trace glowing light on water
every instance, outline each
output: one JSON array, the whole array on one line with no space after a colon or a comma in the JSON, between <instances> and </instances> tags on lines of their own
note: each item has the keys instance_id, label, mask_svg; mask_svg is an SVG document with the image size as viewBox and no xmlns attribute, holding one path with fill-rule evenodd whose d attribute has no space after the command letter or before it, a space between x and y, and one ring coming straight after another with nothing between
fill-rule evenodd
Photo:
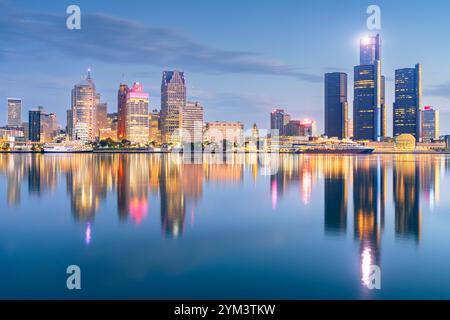
<instances>
[{"instance_id":1,"label":"glowing light on water","mask_svg":"<svg viewBox=\"0 0 450 320\"><path fill-rule=\"evenodd\" d=\"M301 181L301 192L303 203L306 205L308 205L310 201L312 189L312 174L310 170L309 172L309 168L304 167L302 172Z\"/></svg>"},{"instance_id":2,"label":"glowing light on water","mask_svg":"<svg viewBox=\"0 0 450 320\"><path fill-rule=\"evenodd\" d=\"M137 225L141 224L141 223L143 219L147 214L148 206L148 201L145 199L143 199L136 198L131 200L129 209L131 217L133 220Z\"/></svg>"},{"instance_id":3,"label":"glowing light on water","mask_svg":"<svg viewBox=\"0 0 450 320\"><path fill-rule=\"evenodd\" d=\"M367 286L370 282L370 277L372 262L371 249L369 248L365 248L361 255L362 257L361 267L362 269L362 279L361 279L364 285Z\"/></svg>"},{"instance_id":4,"label":"glowing light on water","mask_svg":"<svg viewBox=\"0 0 450 320\"><path fill-rule=\"evenodd\" d=\"M277 201L277 192L278 194L277 181L275 180L272 181L271 191L272 209L274 210L276 209Z\"/></svg>"},{"instance_id":5,"label":"glowing light on water","mask_svg":"<svg viewBox=\"0 0 450 320\"><path fill-rule=\"evenodd\" d=\"M91 224L89 221L86 226L85 237L85 241L86 245L89 245L91 242Z\"/></svg>"}]
</instances>

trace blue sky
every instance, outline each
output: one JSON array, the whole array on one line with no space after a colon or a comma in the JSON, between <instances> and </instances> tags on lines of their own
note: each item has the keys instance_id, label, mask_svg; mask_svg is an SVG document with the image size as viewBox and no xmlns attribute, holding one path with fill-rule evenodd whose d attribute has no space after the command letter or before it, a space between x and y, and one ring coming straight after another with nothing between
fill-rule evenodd
<instances>
[{"instance_id":1,"label":"blue sky","mask_svg":"<svg viewBox=\"0 0 450 320\"><path fill-rule=\"evenodd\" d=\"M388 80L386 91L391 126L395 68L413 67L418 61L424 65L424 105L433 105L441 111L441 134L450 133L450 43L448 36L450 29L450 3L446 1L374 1L352 0L342 1L320 0L314 2L281 0L211 1L202 0L140 1L127 2L106 0L68 1L23 1L0 0L0 124L6 123L6 97L22 97L24 107L23 120L26 120L28 110L38 105L57 113L61 123L65 125L65 110L70 107L70 90L90 66L98 90L111 112L116 110L116 94L119 83L141 81L150 95L150 109L159 108L161 75L163 70L179 69L185 71L189 98L204 104L206 120L241 120L248 128L254 121L262 128L268 128L270 109L283 106L294 118L310 117L317 120L320 131L323 127L323 73L341 70L349 74L349 105L352 106L353 66L358 64L358 38L368 33L366 26L368 4L376 4L381 7L382 21L382 69ZM66 30L66 7L72 4L80 5L82 15L82 30Z\"/></svg>"}]
</instances>

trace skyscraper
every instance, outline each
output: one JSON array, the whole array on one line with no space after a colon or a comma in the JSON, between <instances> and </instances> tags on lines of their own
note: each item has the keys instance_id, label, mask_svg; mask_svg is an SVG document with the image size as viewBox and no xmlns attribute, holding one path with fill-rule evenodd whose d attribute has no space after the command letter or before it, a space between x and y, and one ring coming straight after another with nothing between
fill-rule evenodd
<instances>
[{"instance_id":1,"label":"skyscraper","mask_svg":"<svg viewBox=\"0 0 450 320\"><path fill-rule=\"evenodd\" d=\"M41 109L40 122L40 142L46 143L48 142L52 142L57 135L58 135L60 128L60 126L55 113L48 113L44 112L43 108Z\"/></svg>"},{"instance_id":2,"label":"skyscraper","mask_svg":"<svg viewBox=\"0 0 450 320\"><path fill-rule=\"evenodd\" d=\"M138 82L133 84L132 89L128 92L126 100L126 138L133 143L144 144L148 142L149 130L148 108L149 100L149 94L144 92L142 84Z\"/></svg>"},{"instance_id":3,"label":"skyscraper","mask_svg":"<svg viewBox=\"0 0 450 320\"><path fill-rule=\"evenodd\" d=\"M43 143L48 142L52 142L59 132L60 128L56 115L53 113L45 113L43 107L39 107L36 109L29 111L29 122L28 139L33 142L41 142Z\"/></svg>"},{"instance_id":4,"label":"skyscraper","mask_svg":"<svg viewBox=\"0 0 450 320\"><path fill-rule=\"evenodd\" d=\"M282 136L286 134L286 127L290 121L290 115L286 113L285 113L284 109L275 109L271 112L270 119L270 128L273 133L271 134L275 134L275 130L278 130L278 136Z\"/></svg>"},{"instance_id":5,"label":"skyscraper","mask_svg":"<svg viewBox=\"0 0 450 320\"><path fill-rule=\"evenodd\" d=\"M312 137L317 136L317 129L316 122L312 120L308 119L305 119L301 120L290 120L288 124L284 127L284 136L299 137Z\"/></svg>"},{"instance_id":6,"label":"skyscraper","mask_svg":"<svg viewBox=\"0 0 450 320\"><path fill-rule=\"evenodd\" d=\"M118 93L118 120L117 137L119 141L120 141L126 138L126 116L127 112L126 107L126 103L127 95L129 91L129 89L128 85L124 84L120 84L120 85Z\"/></svg>"},{"instance_id":7,"label":"skyscraper","mask_svg":"<svg viewBox=\"0 0 450 320\"><path fill-rule=\"evenodd\" d=\"M377 60L381 62L381 39L379 34L375 35L377 36L365 37L360 40L360 65L374 65Z\"/></svg>"},{"instance_id":8,"label":"skyscraper","mask_svg":"<svg viewBox=\"0 0 450 320\"><path fill-rule=\"evenodd\" d=\"M30 110L29 113L29 134L28 139L33 142L40 142L41 124L41 110L39 109L37 110Z\"/></svg>"},{"instance_id":9,"label":"skyscraper","mask_svg":"<svg viewBox=\"0 0 450 320\"><path fill-rule=\"evenodd\" d=\"M387 137L387 112L385 96L385 76L381 76L381 95L380 99L381 107L381 136L383 137Z\"/></svg>"},{"instance_id":10,"label":"skyscraper","mask_svg":"<svg viewBox=\"0 0 450 320\"><path fill-rule=\"evenodd\" d=\"M70 140L72 138L73 134L73 111L72 109L68 109L67 111L66 128L66 133Z\"/></svg>"},{"instance_id":11,"label":"skyscraper","mask_svg":"<svg viewBox=\"0 0 450 320\"><path fill-rule=\"evenodd\" d=\"M90 69L89 69L85 80L80 81L77 85L75 85L72 91L73 128L72 134L73 140L81 140L85 142L94 141L97 136L97 99L96 88L91 76Z\"/></svg>"},{"instance_id":12,"label":"skyscraper","mask_svg":"<svg viewBox=\"0 0 450 320\"><path fill-rule=\"evenodd\" d=\"M411 134L416 137L416 141L420 141L422 137L422 123L421 119L422 99L422 67L419 63L413 68L409 68L399 69L395 71L395 98L393 114L393 122L394 136L397 136L401 134Z\"/></svg>"},{"instance_id":13,"label":"skyscraper","mask_svg":"<svg viewBox=\"0 0 450 320\"><path fill-rule=\"evenodd\" d=\"M182 122L182 111L186 104L186 89L184 73L179 71L164 71L162 76L161 93L161 120L162 138L164 143L178 143L182 140L180 138Z\"/></svg>"},{"instance_id":14,"label":"skyscraper","mask_svg":"<svg viewBox=\"0 0 450 320\"><path fill-rule=\"evenodd\" d=\"M161 142L161 133L160 116L160 112L156 109L149 113L149 141L154 144L160 144Z\"/></svg>"},{"instance_id":15,"label":"skyscraper","mask_svg":"<svg viewBox=\"0 0 450 320\"><path fill-rule=\"evenodd\" d=\"M440 132L439 123L440 119L439 118L439 111L429 106L423 108L422 116L422 120L423 140L427 142L432 142L430 141L439 139Z\"/></svg>"},{"instance_id":16,"label":"skyscraper","mask_svg":"<svg viewBox=\"0 0 450 320\"><path fill-rule=\"evenodd\" d=\"M325 135L329 137L335 137L342 139L347 137L348 123L348 113L347 90L347 74L336 72L334 73L329 73L325 74Z\"/></svg>"},{"instance_id":17,"label":"skyscraper","mask_svg":"<svg viewBox=\"0 0 450 320\"><path fill-rule=\"evenodd\" d=\"M380 36L377 35L361 39L360 48L360 65L354 67L354 105L353 109L354 131L354 138L357 140L363 140L380 141L386 133L386 115L387 113L384 102L385 98L384 87L384 78L381 74L381 43Z\"/></svg>"},{"instance_id":18,"label":"skyscraper","mask_svg":"<svg viewBox=\"0 0 450 320\"><path fill-rule=\"evenodd\" d=\"M97 127L99 131L102 130L109 128L107 113L107 103L98 103L97 108Z\"/></svg>"},{"instance_id":19,"label":"skyscraper","mask_svg":"<svg viewBox=\"0 0 450 320\"><path fill-rule=\"evenodd\" d=\"M196 102L187 102L185 108L183 108L182 115L183 141L183 142L194 143L203 142L203 128L204 112L203 107L200 103Z\"/></svg>"},{"instance_id":20,"label":"skyscraper","mask_svg":"<svg viewBox=\"0 0 450 320\"><path fill-rule=\"evenodd\" d=\"M8 118L7 125L10 127L20 127L22 122L21 119L22 100L19 98L9 98L7 99L8 109Z\"/></svg>"}]
</instances>

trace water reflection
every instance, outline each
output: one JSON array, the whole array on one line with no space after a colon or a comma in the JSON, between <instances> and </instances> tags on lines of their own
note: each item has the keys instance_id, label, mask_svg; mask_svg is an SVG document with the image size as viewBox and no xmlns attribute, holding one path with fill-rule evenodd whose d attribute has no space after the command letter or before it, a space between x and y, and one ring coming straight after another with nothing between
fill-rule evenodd
<instances>
[{"instance_id":1,"label":"water reflection","mask_svg":"<svg viewBox=\"0 0 450 320\"><path fill-rule=\"evenodd\" d=\"M315 194L320 194L319 187L323 186L323 229L326 236L343 237L349 235L354 238L359 248L360 279L363 284L368 282L370 266L375 265L381 266L381 246L386 215L391 215L396 238L418 244L422 238L422 217L423 203L432 210L440 203L442 178L450 169L449 157L428 155L354 156L295 156L226 155L178 155L114 154L56 155L0 154L0 173L6 180L6 202L9 207L20 206L22 188L26 185L29 196L41 196L52 193L64 182L70 201L70 210L75 220L85 226L85 244L90 245L92 238L92 230L96 215L108 197L116 197L118 220L123 223L141 224L149 214L151 199L158 199L160 208L160 227L165 238L179 238L184 235L186 223L195 226L196 214L206 189L232 185L242 185L248 179L254 188L262 178L261 174L271 168L276 168L274 174L264 178L266 193L271 210L278 210L287 193L294 194L299 204L306 207L310 206ZM225 205L227 199L218 205Z\"/></svg>"},{"instance_id":2,"label":"water reflection","mask_svg":"<svg viewBox=\"0 0 450 320\"><path fill-rule=\"evenodd\" d=\"M420 204L420 186L423 186L424 193L428 193L428 190L432 188L428 183L434 183L435 179L427 181L429 182L421 184L420 163L416 162L413 156L409 155L399 156L398 161L394 167L394 172L393 176L394 186L395 220L395 232L398 237L411 238L418 242L421 237L421 216L422 216Z\"/></svg>"},{"instance_id":3,"label":"water reflection","mask_svg":"<svg viewBox=\"0 0 450 320\"><path fill-rule=\"evenodd\" d=\"M324 160L323 166L324 182L324 224L325 232L329 234L341 234L347 232L347 218L348 204L347 200L348 196L348 183L350 163L350 159L345 157L332 156Z\"/></svg>"}]
</instances>

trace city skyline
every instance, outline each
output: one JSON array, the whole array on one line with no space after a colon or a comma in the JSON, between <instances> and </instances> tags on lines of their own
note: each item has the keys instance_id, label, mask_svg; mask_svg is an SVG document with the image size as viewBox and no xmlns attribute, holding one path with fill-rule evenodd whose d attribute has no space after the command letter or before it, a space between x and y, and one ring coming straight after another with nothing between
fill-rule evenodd
<instances>
[{"instance_id":1,"label":"city skyline","mask_svg":"<svg viewBox=\"0 0 450 320\"><path fill-rule=\"evenodd\" d=\"M205 108L206 121L213 120L242 121L248 129L255 121L260 128L269 128L267 114L276 107L287 109L294 118L315 118L318 122L318 131L323 133L323 74L332 71L341 71L349 74L349 87L353 82L351 69L358 61L358 39L366 33L366 4L353 2L344 8L338 9L336 4L329 2L319 10L313 5L300 9L297 4L287 1L285 8L274 8L270 5L263 6L255 18L256 25L260 25L263 17L276 19L286 15L289 8L293 11L280 26L267 34L271 45L263 45L259 40L251 43L238 36L237 40L211 38L219 27L213 24L202 30L187 21L170 21L170 24L152 14L151 23L140 14L120 10L114 5L101 7L81 0L80 5L85 18L82 29L75 36L89 44L97 29L92 24L92 18L98 18L97 23L103 27L139 28L144 41L156 40L158 25L165 31L175 31L167 37L173 47L178 44L192 47L195 58L183 56L180 52L170 52L171 62L165 61L160 55L152 63L144 56L147 52L138 46L132 56L125 55L124 60L113 56L108 64L93 54L83 52L78 60L59 45L52 48L47 47L53 36L36 37L33 31L20 25L18 29L35 37L29 44L21 45L14 42L6 42L1 53L0 67L4 84L0 90L0 99L4 102L10 96L22 98L24 111L40 105L64 118L63 113L69 107L67 87L72 87L77 80L74 74L81 74L89 65L95 72L96 84L110 110L116 103L117 83L132 83L138 81L145 85L151 97L149 111L159 107L159 86L161 70L181 70L187 73L188 95L187 100L200 101ZM399 29L402 24L395 21L395 13L401 3L392 4L380 0L382 13L383 61L383 73L386 77L386 104L388 111L388 119L392 119L394 96L394 70L411 66L419 62L423 65L424 105L432 105L441 111L441 131L443 135L449 132L449 88L446 74L442 73L447 45L439 42L440 52L425 49L436 46L426 35L426 25L408 30L415 35L416 42ZM40 10L32 2L12 6L10 2L1 1L2 15L12 11L18 14L5 17L5 34L16 24L20 16L28 17L38 31L42 26L42 21L34 11L45 10L65 18L65 12L54 5L46 4ZM36 65L32 55L24 48L33 44L46 49L54 59L44 59L40 66ZM50 34L61 38L63 45L74 35L51 19ZM431 11L418 4L410 4L406 9L412 18L419 13L426 19ZM278 39L275 35L288 21L293 26L284 39ZM238 25L247 36L260 31L251 28L238 19ZM336 12L330 22L320 24L310 20ZM446 21L437 10L433 10L433 21L438 25L445 25ZM249 12L251 4L236 4L240 17ZM169 12L170 6L162 4L152 5L153 12ZM212 18L218 14L207 6L200 12ZM310 16L303 20L298 18L293 24L293 16L295 12ZM197 14L194 6L185 8L194 18ZM308 22L316 31L313 36L305 26ZM2 108L0 121L5 124L6 110ZM392 121L388 121L388 135L392 137ZM7 40L17 33L13 30L2 39ZM209 59L199 59L197 54L202 51ZM20 64L12 52L21 53ZM26 90L16 84L26 81ZM118 48L112 46L110 54L117 53ZM239 119L231 118L232 113L239 113ZM353 101L353 93L349 91L348 101ZM83 50L85 44L81 42L77 51ZM128 57L136 60L131 63L124 61ZM293 36L299 39L298 43L290 41ZM331 49L332 53L323 51L324 46ZM304 52L305 43L311 52ZM223 4L225 12L231 9ZM33 81L26 80L33 75ZM446 8L447 4L437 4ZM137 26L131 24L136 19ZM106 16L101 19L100 12Z\"/></svg>"}]
</instances>

